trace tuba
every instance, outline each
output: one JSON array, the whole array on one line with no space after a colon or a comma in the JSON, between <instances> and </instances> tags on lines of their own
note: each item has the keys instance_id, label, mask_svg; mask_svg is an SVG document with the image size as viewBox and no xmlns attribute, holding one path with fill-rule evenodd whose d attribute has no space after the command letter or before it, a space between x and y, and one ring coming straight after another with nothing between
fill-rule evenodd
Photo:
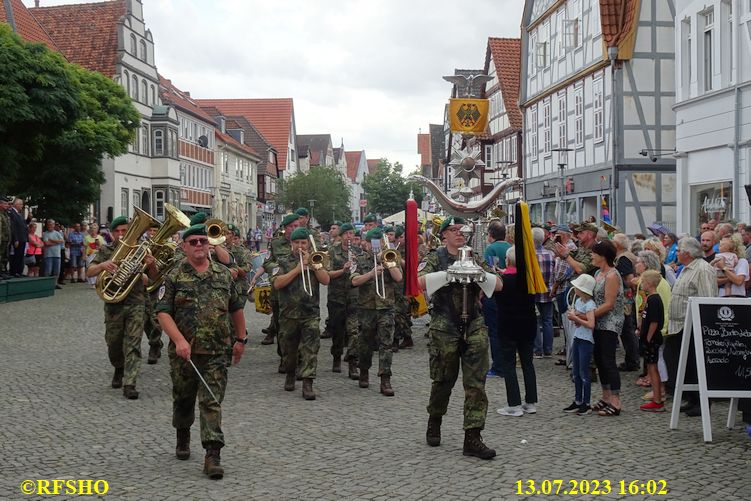
<instances>
[{"instance_id":1,"label":"tuba","mask_svg":"<svg viewBox=\"0 0 751 501\"><path fill-rule=\"evenodd\" d=\"M164 205L169 216L153 239L138 242L142 234L152 226L159 225L158 221L141 209L134 206L135 215L129 224L128 230L119 243L111 259L118 267L114 274L106 270L99 274L95 286L98 295L107 303L118 303L124 300L135 284L140 279L145 267L143 261L148 254L154 255L158 262L168 265L169 259L166 255L171 248L167 243L172 234L180 229L189 226L189 219L180 211L168 203ZM164 273L160 273L159 282L163 277Z\"/></svg>"}]
</instances>

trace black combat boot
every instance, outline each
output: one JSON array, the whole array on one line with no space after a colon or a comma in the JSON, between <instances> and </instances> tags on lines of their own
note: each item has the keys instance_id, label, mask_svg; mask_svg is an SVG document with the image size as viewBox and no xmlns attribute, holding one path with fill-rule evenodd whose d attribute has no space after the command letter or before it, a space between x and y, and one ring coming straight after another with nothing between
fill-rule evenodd
<instances>
[{"instance_id":1,"label":"black combat boot","mask_svg":"<svg viewBox=\"0 0 751 501\"><path fill-rule=\"evenodd\" d=\"M139 395L139 393L136 389L134 385L125 385L123 388L123 393L126 399L130 399L133 400L138 399Z\"/></svg>"},{"instance_id":2,"label":"black combat boot","mask_svg":"<svg viewBox=\"0 0 751 501\"><path fill-rule=\"evenodd\" d=\"M274 344L274 337L275 337L273 333L268 333L265 337L261 342L262 345L269 345Z\"/></svg>"},{"instance_id":3,"label":"black combat boot","mask_svg":"<svg viewBox=\"0 0 751 501\"><path fill-rule=\"evenodd\" d=\"M380 388L380 392L385 396L394 396L394 391L391 385L390 380L390 376L384 375L380 376L381 381Z\"/></svg>"},{"instance_id":4,"label":"black combat boot","mask_svg":"<svg viewBox=\"0 0 751 501\"><path fill-rule=\"evenodd\" d=\"M211 479L217 480L223 478L224 471L220 463L220 449L207 449L204 462L204 467L203 472Z\"/></svg>"},{"instance_id":5,"label":"black combat boot","mask_svg":"<svg viewBox=\"0 0 751 501\"><path fill-rule=\"evenodd\" d=\"M284 386L284 390L287 391L294 391L295 387L295 376L294 372L288 372L290 373L286 373L286 376Z\"/></svg>"},{"instance_id":6,"label":"black combat boot","mask_svg":"<svg viewBox=\"0 0 751 501\"><path fill-rule=\"evenodd\" d=\"M190 428L180 428L176 430L177 439L176 446L176 455L177 459L181 460L185 460L189 459L190 455Z\"/></svg>"},{"instance_id":7,"label":"black combat boot","mask_svg":"<svg viewBox=\"0 0 751 501\"><path fill-rule=\"evenodd\" d=\"M286 374L286 366L283 360L281 361L280 362L278 368L278 373L282 374Z\"/></svg>"},{"instance_id":8,"label":"black combat boot","mask_svg":"<svg viewBox=\"0 0 751 501\"><path fill-rule=\"evenodd\" d=\"M313 381L312 377L303 379L302 392L303 398L306 400L315 400L316 396L312 386Z\"/></svg>"},{"instance_id":9,"label":"black combat boot","mask_svg":"<svg viewBox=\"0 0 751 501\"><path fill-rule=\"evenodd\" d=\"M426 438L427 444L433 447L440 445L441 437L441 432L442 416L430 416L429 419L426 434Z\"/></svg>"},{"instance_id":10,"label":"black combat boot","mask_svg":"<svg viewBox=\"0 0 751 501\"><path fill-rule=\"evenodd\" d=\"M411 348L415 345L411 336L405 336L400 345L399 346L400 349Z\"/></svg>"},{"instance_id":11,"label":"black combat boot","mask_svg":"<svg viewBox=\"0 0 751 501\"><path fill-rule=\"evenodd\" d=\"M359 387L362 388L368 388L369 386L369 378L368 369L360 369L359 380Z\"/></svg>"},{"instance_id":12,"label":"black combat boot","mask_svg":"<svg viewBox=\"0 0 751 501\"><path fill-rule=\"evenodd\" d=\"M333 361L332 372L338 373L342 373L341 366L341 356L336 356L338 357L334 357Z\"/></svg>"},{"instance_id":13,"label":"black combat boot","mask_svg":"<svg viewBox=\"0 0 751 501\"><path fill-rule=\"evenodd\" d=\"M149 351L147 363L151 365L156 364L161 355L161 348L157 345L152 345Z\"/></svg>"},{"instance_id":14,"label":"black combat boot","mask_svg":"<svg viewBox=\"0 0 751 501\"><path fill-rule=\"evenodd\" d=\"M115 369L111 384L112 388L121 388L123 382L124 368L120 367L122 368L115 368Z\"/></svg>"},{"instance_id":15,"label":"black combat boot","mask_svg":"<svg viewBox=\"0 0 751 501\"><path fill-rule=\"evenodd\" d=\"M463 448L463 455L468 456L474 456L486 460L491 459L496 456L496 451L487 447L484 443L480 434L480 428L474 428L465 430L465 436Z\"/></svg>"},{"instance_id":16,"label":"black combat boot","mask_svg":"<svg viewBox=\"0 0 751 501\"><path fill-rule=\"evenodd\" d=\"M356 361L352 359L348 360L348 375L349 379L354 380L358 380L359 378L359 374Z\"/></svg>"}]
</instances>

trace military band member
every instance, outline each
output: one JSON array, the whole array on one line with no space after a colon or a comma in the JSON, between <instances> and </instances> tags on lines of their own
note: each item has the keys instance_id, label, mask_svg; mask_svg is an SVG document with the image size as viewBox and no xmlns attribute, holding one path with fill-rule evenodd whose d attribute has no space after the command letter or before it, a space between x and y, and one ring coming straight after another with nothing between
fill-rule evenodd
<instances>
[{"instance_id":1,"label":"military band member","mask_svg":"<svg viewBox=\"0 0 751 501\"><path fill-rule=\"evenodd\" d=\"M316 374L318 353L320 345L320 303L319 284L329 285L329 275L323 264L316 265L310 262L310 234L306 228L296 228L291 236L292 253L284 256L276 256L277 260L271 264L272 268L269 274L272 287L278 291L280 342L283 346L282 351L286 374L284 389L292 392L295 388L296 369L303 382L302 397L307 400L316 400L312 384ZM310 290L306 293L303 281L309 279Z\"/></svg>"},{"instance_id":2,"label":"military band member","mask_svg":"<svg viewBox=\"0 0 751 501\"><path fill-rule=\"evenodd\" d=\"M148 340L150 349L148 354L147 363L151 365L156 364L161 356L161 351L163 346L162 335L162 331L157 319L155 308L158 294L158 289L151 292L146 291L146 297L144 321L144 331ZM158 225L147 230L146 237L151 240L158 230Z\"/></svg>"},{"instance_id":3,"label":"military band member","mask_svg":"<svg viewBox=\"0 0 751 501\"><path fill-rule=\"evenodd\" d=\"M331 279L328 288L328 318L331 319L332 339L331 353L334 358L332 372L341 372L341 359L346 346L346 354L345 358L348 364L348 376L352 379L358 379L356 342L358 334L358 318L357 305L359 289L352 286L350 278L350 271L356 257L351 243L354 236L354 228L349 222L340 226L341 242L332 246L329 252L330 260L330 266L329 275Z\"/></svg>"},{"instance_id":4,"label":"military band member","mask_svg":"<svg viewBox=\"0 0 751 501\"><path fill-rule=\"evenodd\" d=\"M359 230L355 230L353 238L351 244L356 254L362 253L361 252L361 231Z\"/></svg>"},{"instance_id":5,"label":"military band member","mask_svg":"<svg viewBox=\"0 0 751 501\"><path fill-rule=\"evenodd\" d=\"M463 324L460 319L463 308L463 285L453 283L444 286L435 292L430 300L432 305L429 332L430 374L432 385L427 411L429 415L426 437L429 446L439 446L441 437L440 430L443 415L447 412L450 395L461 367L465 395L463 427L465 431L463 454L489 460L497 453L485 445L480 434L485 424L488 402L485 390L485 380L489 365L488 349L489 345L487 329L477 306L481 290L477 284L471 284L468 288L470 295L467 302L469 309L469 320ZM445 270L459 258L459 248L465 245L465 238L459 231L465 221L457 217L449 217L440 225L439 236L443 239L444 245L429 253L418 267L420 285L425 290L426 284L424 275ZM499 291L503 284L498 277L494 290ZM493 271L486 267L486 271Z\"/></svg>"},{"instance_id":6,"label":"military band member","mask_svg":"<svg viewBox=\"0 0 751 501\"><path fill-rule=\"evenodd\" d=\"M228 243L231 239L233 241L226 247L232 256L232 263L230 267L230 271L233 276L234 284L238 294L244 306L248 300L249 282L249 274L251 270L251 266L252 256L250 250L246 247L242 238L240 230L236 226L232 225L231 234L228 238Z\"/></svg>"},{"instance_id":7,"label":"military band member","mask_svg":"<svg viewBox=\"0 0 751 501\"><path fill-rule=\"evenodd\" d=\"M361 231L361 235L363 236L372 229L376 228L377 224L377 219L375 215L370 212L363 220L363 226Z\"/></svg>"},{"instance_id":8,"label":"military band member","mask_svg":"<svg viewBox=\"0 0 751 501\"><path fill-rule=\"evenodd\" d=\"M128 399L137 399L139 395L136 386L141 364L141 338L143 331L145 316L145 277L139 277L125 298L119 303L104 303L105 329L105 337L110 362L115 369L111 385L114 389L123 387L123 394ZM88 277L95 277L105 270L114 274L118 267L111 258L128 228L128 220L123 216L117 216L110 225L110 231L114 242L100 248L86 272ZM157 273L154 256L148 255L144 259L148 274L153 280Z\"/></svg>"},{"instance_id":9,"label":"military band member","mask_svg":"<svg viewBox=\"0 0 751 501\"><path fill-rule=\"evenodd\" d=\"M412 337L411 306L411 299L405 296L405 284L403 281L397 288L396 293L395 316L395 332L394 347L402 349L414 347L414 344ZM406 262L406 249L404 240L404 228L401 226L396 226L394 234L393 246L398 250L402 264ZM397 342L401 343L397 347Z\"/></svg>"},{"instance_id":10,"label":"military band member","mask_svg":"<svg viewBox=\"0 0 751 501\"><path fill-rule=\"evenodd\" d=\"M247 342L243 309L228 269L224 266L208 259L209 248L205 225L192 225L184 232L182 247L187 257L166 276L159 292L159 300L156 307L160 324L170 339L168 350L170 361L170 373L173 385L173 424L177 434L176 457L182 461L190 457L190 429L195 419L195 405L198 398L200 417L201 443L206 452L203 472L212 479L221 479L224 473L220 463L220 450L225 444L221 427L222 415L221 407L227 383L227 359L231 351L233 364L239 362ZM216 398L206 389L189 361L193 363ZM226 319L228 312L231 317L232 329Z\"/></svg>"},{"instance_id":11,"label":"military band member","mask_svg":"<svg viewBox=\"0 0 751 501\"><path fill-rule=\"evenodd\" d=\"M310 218L311 220L310 213L305 207L299 207L295 212L299 217L298 223L299 227L307 229L311 235L313 235L315 241L317 246L322 245L321 235L319 230L315 228L312 228Z\"/></svg>"},{"instance_id":12,"label":"military band member","mask_svg":"<svg viewBox=\"0 0 751 501\"><path fill-rule=\"evenodd\" d=\"M352 285L359 288L359 333L358 344L359 386L366 389L369 385L369 370L372 364L373 351L377 348L379 356L379 367L378 374L381 380L380 391L384 396L394 396L394 391L391 385L391 367L393 355L391 348L393 343L395 289L402 280L402 272L398 263L374 263L374 256L371 241L383 239L382 231L376 228L369 231L362 241L363 251L352 268L350 275ZM385 299L376 294L375 283L376 275L383 274L384 290Z\"/></svg>"},{"instance_id":13,"label":"military band member","mask_svg":"<svg viewBox=\"0 0 751 501\"><path fill-rule=\"evenodd\" d=\"M341 226L344 224L340 221L336 221L330 225L329 234L331 241L332 245L341 242Z\"/></svg>"}]
</instances>

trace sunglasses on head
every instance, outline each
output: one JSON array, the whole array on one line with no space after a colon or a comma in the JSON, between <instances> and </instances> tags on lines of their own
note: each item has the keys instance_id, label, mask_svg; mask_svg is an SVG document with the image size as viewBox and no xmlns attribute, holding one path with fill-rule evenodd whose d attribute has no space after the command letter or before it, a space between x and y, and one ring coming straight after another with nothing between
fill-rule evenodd
<instances>
[{"instance_id":1,"label":"sunglasses on head","mask_svg":"<svg viewBox=\"0 0 751 501\"><path fill-rule=\"evenodd\" d=\"M208 238L198 238L194 239L188 240L185 242L188 243L191 247L195 247L196 246L200 243L203 247L204 246L208 244Z\"/></svg>"}]
</instances>

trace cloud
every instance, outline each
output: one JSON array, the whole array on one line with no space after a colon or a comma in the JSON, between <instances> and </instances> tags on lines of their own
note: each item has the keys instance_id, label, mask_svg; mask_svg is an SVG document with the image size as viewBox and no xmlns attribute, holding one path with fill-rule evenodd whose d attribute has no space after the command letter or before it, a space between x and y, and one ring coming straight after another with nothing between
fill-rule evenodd
<instances>
[{"instance_id":1,"label":"cloud","mask_svg":"<svg viewBox=\"0 0 751 501\"><path fill-rule=\"evenodd\" d=\"M252 0L143 0L145 23L154 36L156 60L159 71L193 96L203 98L294 97L298 133L330 133L336 146L343 137L346 150L365 150L368 158L388 157L392 161L400 161L408 171L420 161L415 147L417 130L428 131L428 123L442 123L444 105L451 89L441 76L453 73L454 68L483 69L488 36L518 37L523 2L516 0L477 0L469 6L443 0L356 0L340 1L290 0L279 2ZM42 0L42 5L77 3L81 0Z\"/></svg>"}]
</instances>

